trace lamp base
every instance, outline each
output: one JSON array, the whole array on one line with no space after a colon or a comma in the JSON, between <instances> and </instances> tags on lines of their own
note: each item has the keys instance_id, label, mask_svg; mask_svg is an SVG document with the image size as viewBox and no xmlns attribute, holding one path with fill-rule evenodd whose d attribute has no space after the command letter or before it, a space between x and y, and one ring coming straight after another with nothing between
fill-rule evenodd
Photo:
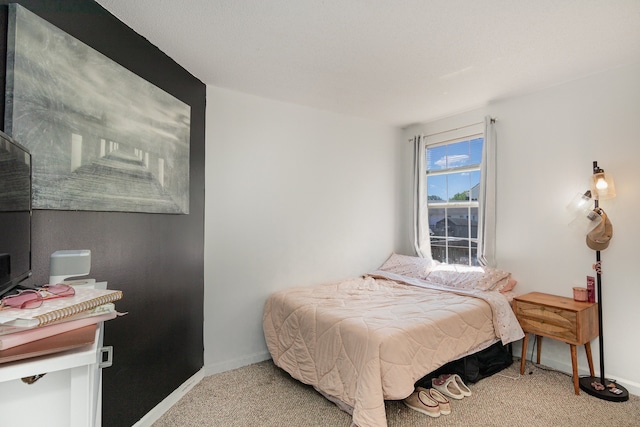
<instances>
[{"instance_id":1,"label":"lamp base","mask_svg":"<svg viewBox=\"0 0 640 427\"><path fill-rule=\"evenodd\" d=\"M616 382L616 388L622 392L618 394L613 393L610 388L606 387L604 383L605 389L603 390L596 390L591 384L601 382L601 378L589 376L579 378L579 383L580 389L590 395L598 398L604 400L616 402L621 402L629 400L629 393L625 388ZM610 381L604 381L608 384Z\"/></svg>"}]
</instances>

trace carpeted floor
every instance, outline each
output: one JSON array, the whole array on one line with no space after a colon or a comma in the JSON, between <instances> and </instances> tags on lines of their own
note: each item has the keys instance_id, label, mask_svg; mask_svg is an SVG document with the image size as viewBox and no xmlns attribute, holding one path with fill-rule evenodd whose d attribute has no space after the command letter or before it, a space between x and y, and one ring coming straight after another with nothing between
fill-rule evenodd
<instances>
[{"instance_id":1,"label":"carpeted floor","mask_svg":"<svg viewBox=\"0 0 640 427\"><path fill-rule=\"evenodd\" d=\"M519 361L500 373L468 386L474 394L461 400L452 400L452 414L436 418L431 418L405 407L401 401L386 401L388 427L447 426L555 426L603 426L607 427L640 426L640 396L631 396L628 402L607 402L581 392L579 396L574 395L572 378L563 373L536 367L528 363L525 376L519 376ZM235 370L206 377L199 383L155 423L153 427L181 426L264 427L349 427L352 418L319 394L311 387L300 383L278 368L270 360Z\"/></svg>"}]
</instances>

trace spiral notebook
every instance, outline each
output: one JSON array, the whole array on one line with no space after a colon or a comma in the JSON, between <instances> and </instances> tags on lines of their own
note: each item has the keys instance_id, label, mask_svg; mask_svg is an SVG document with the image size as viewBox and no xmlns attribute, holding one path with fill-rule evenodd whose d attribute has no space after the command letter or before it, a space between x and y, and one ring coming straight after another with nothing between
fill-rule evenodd
<instances>
[{"instance_id":1,"label":"spiral notebook","mask_svg":"<svg viewBox=\"0 0 640 427\"><path fill-rule=\"evenodd\" d=\"M85 318L98 316L109 313L116 312L114 303L108 303L103 305L102 305L59 320L45 325L47 327L53 326L62 323L74 321L80 319L85 319ZM9 324L0 324L0 341L3 336L21 332L30 331L34 329L43 329L43 327L22 327Z\"/></svg>"},{"instance_id":2,"label":"spiral notebook","mask_svg":"<svg viewBox=\"0 0 640 427\"><path fill-rule=\"evenodd\" d=\"M0 311L0 325L8 326L27 327L38 327L50 324L108 303L116 301L122 298L122 291L116 290L85 288L75 288L75 295L68 297L51 299L43 301L42 306L34 309L17 309L13 308Z\"/></svg>"}]
</instances>

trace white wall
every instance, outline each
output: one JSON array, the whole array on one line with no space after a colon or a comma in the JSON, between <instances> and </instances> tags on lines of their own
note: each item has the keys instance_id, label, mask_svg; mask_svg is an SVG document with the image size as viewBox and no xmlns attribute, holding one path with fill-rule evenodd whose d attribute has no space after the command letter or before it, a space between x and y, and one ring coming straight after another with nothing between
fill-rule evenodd
<instances>
[{"instance_id":1,"label":"white wall","mask_svg":"<svg viewBox=\"0 0 640 427\"><path fill-rule=\"evenodd\" d=\"M263 305L267 296L277 290L294 286L309 285L358 275L378 267L396 247L399 202L398 129L368 121L256 97L214 87L207 88L205 263L205 293L204 360L207 374L223 371L269 358L261 325Z\"/></svg>"},{"instance_id":2,"label":"white wall","mask_svg":"<svg viewBox=\"0 0 640 427\"><path fill-rule=\"evenodd\" d=\"M568 219L565 207L574 195L587 189L594 159L606 171L612 173L616 181L617 198L600 202L613 223L614 234L609 247L602 252L603 268L603 304L605 371L607 377L616 378L633 394L640 394L640 370L637 366L640 343L637 327L640 323L640 283L636 269L638 261L640 190L640 64L610 71L525 96L493 102L485 108L435 122L412 126L405 130L403 139L421 131L427 134L481 120L486 113L497 118L498 149L497 254L499 268L510 270L519 281L516 290L522 293L538 291L571 297L573 286L585 286L586 275L595 275L591 267L596 254L585 245L585 236L574 233L567 225ZM571 372L569 347L546 339L542 348L542 363ZM596 371L599 370L598 339L592 342ZM583 349L578 351L581 371L586 372L587 367ZM404 206L410 206L410 193L403 192ZM405 149L402 155L406 159L409 155ZM405 223L411 219L405 214Z\"/></svg>"},{"instance_id":3,"label":"white wall","mask_svg":"<svg viewBox=\"0 0 640 427\"><path fill-rule=\"evenodd\" d=\"M640 394L640 375L635 360L640 351L635 325L640 324L640 287L634 267L640 228L636 218L639 211L640 159L640 65L617 69L525 96L493 102L487 107L430 123L411 126L402 132L376 123L210 87L207 94L206 205L205 246L205 367L208 375L268 358L260 325L265 297L275 290L298 285L314 284L360 274L379 265L394 250L411 255L411 144L406 140L415 133L433 133L478 121L487 113L497 118L499 176L497 250L499 267L512 271L519 281L518 292L538 291L571 296L571 287L584 284L596 256L568 226L565 206L574 194L586 190L593 160L616 178L618 198L601 202L614 224L614 236L608 249L603 252L603 296L606 375L620 380L633 394ZM570 372L569 346L546 339L541 356L545 364ZM598 371L598 340L592 343L595 364ZM586 361L582 349L579 353L581 372L586 372Z\"/></svg>"}]
</instances>

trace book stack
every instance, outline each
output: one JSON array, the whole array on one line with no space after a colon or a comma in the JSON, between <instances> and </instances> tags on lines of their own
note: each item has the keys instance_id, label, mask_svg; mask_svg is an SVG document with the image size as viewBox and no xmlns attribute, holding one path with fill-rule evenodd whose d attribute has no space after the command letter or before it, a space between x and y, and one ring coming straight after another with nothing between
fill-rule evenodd
<instances>
[{"instance_id":1,"label":"book stack","mask_svg":"<svg viewBox=\"0 0 640 427\"><path fill-rule=\"evenodd\" d=\"M90 287L75 287L75 295L67 297L44 300L40 307L32 309L20 309L12 308L0 310L0 351L56 335L115 318L118 314L115 309L114 302L122 298L122 291L116 290L98 289Z\"/></svg>"}]
</instances>

